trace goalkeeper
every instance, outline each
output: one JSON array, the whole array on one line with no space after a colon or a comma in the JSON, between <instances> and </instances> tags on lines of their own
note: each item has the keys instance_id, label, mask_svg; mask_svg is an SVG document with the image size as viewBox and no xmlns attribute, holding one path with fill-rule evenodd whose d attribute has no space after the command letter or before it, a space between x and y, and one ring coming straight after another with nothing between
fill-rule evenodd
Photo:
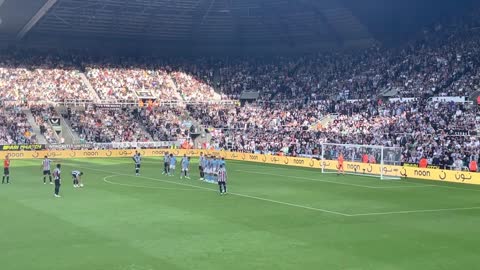
<instances>
[{"instance_id":1,"label":"goalkeeper","mask_svg":"<svg viewBox=\"0 0 480 270\"><path fill-rule=\"evenodd\" d=\"M338 176L341 172L344 176L345 173L344 168L344 158L343 153L340 153L337 160L338 162L338 169L337 174Z\"/></svg>"}]
</instances>

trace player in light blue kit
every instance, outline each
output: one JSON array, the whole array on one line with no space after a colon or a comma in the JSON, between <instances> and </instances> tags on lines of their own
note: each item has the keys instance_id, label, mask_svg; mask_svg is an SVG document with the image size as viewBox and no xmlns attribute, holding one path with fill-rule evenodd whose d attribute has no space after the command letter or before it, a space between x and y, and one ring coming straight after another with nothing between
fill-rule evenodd
<instances>
[{"instance_id":1,"label":"player in light blue kit","mask_svg":"<svg viewBox=\"0 0 480 270\"><path fill-rule=\"evenodd\" d=\"M212 181L213 183L217 183L218 172L220 167L220 160L218 159L214 156L212 162Z\"/></svg>"},{"instance_id":2,"label":"player in light blue kit","mask_svg":"<svg viewBox=\"0 0 480 270\"><path fill-rule=\"evenodd\" d=\"M184 155L181 161L182 170L181 172L180 179L183 179L183 175L186 179L190 179L189 174L190 158L185 155Z\"/></svg>"},{"instance_id":3,"label":"player in light blue kit","mask_svg":"<svg viewBox=\"0 0 480 270\"><path fill-rule=\"evenodd\" d=\"M224 168L226 168L226 164L225 159L223 156L219 162L220 162L220 165L223 165Z\"/></svg>"},{"instance_id":4,"label":"player in light blue kit","mask_svg":"<svg viewBox=\"0 0 480 270\"><path fill-rule=\"evenodd\" d=\"M168 174L170 176L174 176L175 172L176 164L177 161L175 156L172 155L174 154L170 154L170 166Z\"/></svg>"},{"instance_id":5,"label":"player in light blue kit","mask_svg":"<svg viewBox=\"0 0 480 270\"><path fill-rule=\"evenodd\" d=\"M207 157L206 160L205 178L205 181L210 183L212 180L212 173L213 169L212 164L213 166L211 157Z\"/></svg>"}]
</instances>

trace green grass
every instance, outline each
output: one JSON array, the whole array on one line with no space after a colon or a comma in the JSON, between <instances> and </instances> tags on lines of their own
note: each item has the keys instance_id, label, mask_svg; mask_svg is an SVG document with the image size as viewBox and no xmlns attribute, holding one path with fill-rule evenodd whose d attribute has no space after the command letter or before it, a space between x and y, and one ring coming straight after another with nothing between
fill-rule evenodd
<instances>
[{"instance_id":1,"label":"green grass","mask_svg":"<svg viewBox=\"0 0 480 270\"><path fill-rule=\"evenodd\" d=\"M132 159L104 159L64 160L62 198L53 198L53 186L41 184L40 160L12 161L12 185L0 185L0 266L4 270L49 269L116 269L120 270L173 269L356 269L433 269L475 269L478 264L480 236L480 187L474 186L412 180L388 181L365 177L322 174L315 170L227 161L230 195L220 196L217 192L217 186L198 181L198 172L194 163L191 181L162 176L159 159L147 158L142 165L142 176L134 177ZM75 168L85 172L83 189L72 188L70 173Z\"/></svg>"}]
</instances>

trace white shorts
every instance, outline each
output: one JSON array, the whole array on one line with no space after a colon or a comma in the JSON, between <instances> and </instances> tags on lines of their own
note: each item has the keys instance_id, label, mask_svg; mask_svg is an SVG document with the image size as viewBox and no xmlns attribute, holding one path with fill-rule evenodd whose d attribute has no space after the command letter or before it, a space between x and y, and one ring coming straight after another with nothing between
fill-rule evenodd
<instances>
[{"instance_id":1,"label":"white shorts","mask_svg":"<svg viewBox=\"0 0 480 270\"><path fill-rule=\"evenodd\" d=\"M170 165L170 169L175 170L175 165Z\"/></svg>"},{"instance_id":2,"label":"white shorts","mask_svg":"<svg viewBox=\"0 0 480 270\"><path fill-rule=\"evenodd\" d=\"M188 168L182 168L182 171L188 171Z\"/></svg>"}]
</instances>

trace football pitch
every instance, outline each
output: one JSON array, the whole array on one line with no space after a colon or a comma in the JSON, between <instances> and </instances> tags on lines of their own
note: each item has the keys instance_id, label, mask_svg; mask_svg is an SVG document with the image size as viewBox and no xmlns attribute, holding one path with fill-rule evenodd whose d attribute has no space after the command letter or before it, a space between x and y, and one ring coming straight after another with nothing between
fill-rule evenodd
<instances>
[{"instance_id":1,"label":"football pitch","mask_svg":"<svg viewBox=\"0 0 480 270\"><path fill-rule=\"evenodd\" d=\"M382 270L405 269L477 269L480 249L480 187L475 186L416 180L384 181L370 177L322 174L319 170L227 161L229 195L220 196L216 185L199 181L197 163L192 164L192 180L180 180L178 167L175 177L162 176L162 160L155 158L143 158L141 176L135 176L132 158L114 158L110 159L79 159L62 161L62 198L53 198L53 185L43 185L40 165L42 160L13 160L11 170L12 185L0 185L0 269L11 270L107 269L116 270L185 269L267 269L377 269ZM83 170L84 189L73 188L70 172L75 169Z\"/></svg>"}]
</instances>

